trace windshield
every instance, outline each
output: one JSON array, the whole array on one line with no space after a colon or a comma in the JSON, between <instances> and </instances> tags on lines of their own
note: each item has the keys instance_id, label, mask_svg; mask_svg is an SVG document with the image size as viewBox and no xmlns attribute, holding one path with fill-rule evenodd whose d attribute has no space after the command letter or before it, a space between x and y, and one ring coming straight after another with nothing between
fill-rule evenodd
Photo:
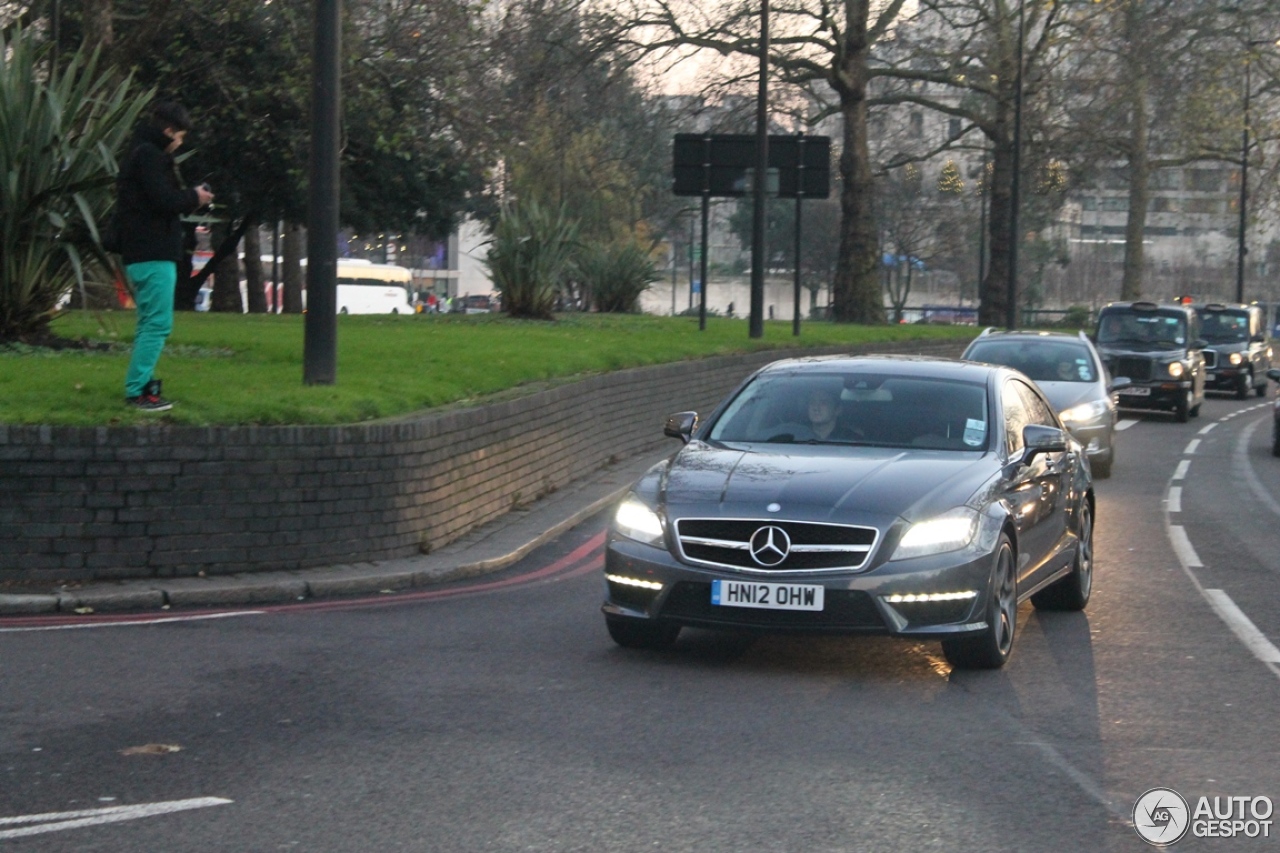
<instances>
[{"instance_id":1,"label":"windshield","mask_svg":"<svg viewBox=\"0 0 1280 853\"><path fill-rule=\"evenodd\" d=\"M1248 329L1249 325L1247 312L1201 311L1201 335L1208 343L1229 343L1246 342L1249 338Z\"/></svg>"},{"instance_id":2,"label":"windshield","mask_svg":"<svg viewBox=\"0 0 1280 853\"><path fill-rule=\"evenodd\" d=\"M742 390L712 426L707 438L714 442L758 442L784 445L815 444L911 447L941 450L971 451L986 449L988 434L986 387L976 384L932 378L888 376L859 373L820 373L807 372L762 375Z\"/></svg>"},{"instance_id":3,"label":"windshield","mask_svg":"<svg viewBox=\"0 0 1280 853\"><path fill-rule=\"evenodd\" d=\"M1179 314L1168 314L1151 311L1108 310L1100 317L1097 340L1100 345L1122 346L1134 349L1181 349L1187 345L1187 330L1185 317Z\"/></svg>"},{"instance_id":4,"label":"windshield","mask_svg":"<svg viewBox=\"0 0 1280 853\"><path fill-rule=\"evenodd\" d=\"M966 353L966 359L1013 367L1037 382L1095 382L1098 378L1095 363L1087 348L1076 343L1043 338L976 341Z\"/></svg>"}]
</instances>

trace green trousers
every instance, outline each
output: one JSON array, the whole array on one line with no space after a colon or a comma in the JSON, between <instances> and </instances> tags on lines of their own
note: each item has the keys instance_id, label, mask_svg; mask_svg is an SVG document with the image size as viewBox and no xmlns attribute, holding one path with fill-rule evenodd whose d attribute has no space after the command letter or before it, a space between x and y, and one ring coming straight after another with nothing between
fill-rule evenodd
<instances>
[{"instance_id":1,"label":"green trousers","mask_svg":"<svg viewBox=\"0 0 1280 853\"><path fill-rule=\"evenodd\" d=\"M169 261L149 261L127 265L125 270L134 290L137 318L133 349L125 380L126 397L138 397L151 379L166 341L172 330L177 272L177 263Z\"/></svg>"}]
</instances>

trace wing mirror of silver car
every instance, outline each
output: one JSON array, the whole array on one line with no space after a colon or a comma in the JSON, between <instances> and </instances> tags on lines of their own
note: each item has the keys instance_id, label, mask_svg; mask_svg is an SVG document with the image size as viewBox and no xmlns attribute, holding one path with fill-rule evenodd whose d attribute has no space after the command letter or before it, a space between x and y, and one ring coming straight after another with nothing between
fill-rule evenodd
<instances>
[{"instance_id":1,"label":"wing mirror of silver car","mask_svg":"<svg viewBox=\"0 0 1280 853\"><path fill-rule=\"evenodd\" d=\"M664 429L664 436L681 439L686 444L690 442L693 432L696 428L699 415L695 412L678 412L668 416Z\"/></svg>"},{"instance_id":2,"label":"wing mirror of silver car","mask_svg":"<svg viewBox=\"0 0 1280 853\"><path fill-rule=\"evenodd\" d=\"M1128 377L1114 377L1108 387L1108 393L1114 392L1126 387L1132 385L1132 380Z\"/></svg>"},{"instance_id":3,"label":"wing mirror of silver car","mask_svg":"<svg viewBox=\"0 0 1280 853\"><path fill-rule=\"evenodd\" d=\"M1023 464L1028 464L1037 454L1066 452L1067 446L1066 432L1059 428L1035 424L1031 424L1024 427L1023 433L1024 449L1021 460Z\"/></svg>"}]
</instances>

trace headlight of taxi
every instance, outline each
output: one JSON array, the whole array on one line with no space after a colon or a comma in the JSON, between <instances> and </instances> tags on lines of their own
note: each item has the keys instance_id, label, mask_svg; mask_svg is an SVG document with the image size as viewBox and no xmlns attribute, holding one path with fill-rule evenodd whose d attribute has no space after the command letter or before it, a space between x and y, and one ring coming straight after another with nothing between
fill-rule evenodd
<instances>
[{"instance_id":1,"label":"headlight of taxi","mask_svg":"<svg viewBox=\"0 0 1280 853\"><path fill-rule=\"evenodd\" d=\"M904 534L890 560L894 561L955 551L966 547L973 539L978 529L979 514L969 507L959 507L935 517L912 524Z\"/></svg>"},{"instance_id":2,"label":"headlight of taxi","mask_svg":"<svg viewBox=\"0 0 1280 853\"><path fill-rule=\"evenodd\" d=\"M620 534L634 540L650 545L661 546L664 541L664 527L661 517L632 494L622 502L615 513L614 528Z\"/></svg>"},{"instance_id":3,"label":"headlight of taxi","mask_svg":"<svg viewBox=\"0 0 1280 853\"><path fill-rule=\"evenodd\" d=\"M1228 358L1229 363L1234 366L1242 364L1244 360L1243 355L1239 352L1231 352Z\"/></svg>"},{"instance_id":4,"label":"headlight of taxi","mask_svg":"<svg viewBox=\"0 0 1280 853\"><path fill-rule=\"evenodd\" d=\"M1181 378L1184 374L1185 370L1184 365L1180 362L1175 361L1169 363L1167 366L1167 371L1170 377L1177 379Z\"/></svg>"},{"instance_id":5,"label":"headlight of taxi","mask_svg":"<svg viewBox=\"0 0 1280 853\"><path fill-rule=\"evenodd\" d=\"M1079 426L1095 421L1103 417L1108 411L1107 403L1101 400L1097 400L1072 407L1060 413L1060 417L1067 426Z\"/></svg>"}]
</instances>

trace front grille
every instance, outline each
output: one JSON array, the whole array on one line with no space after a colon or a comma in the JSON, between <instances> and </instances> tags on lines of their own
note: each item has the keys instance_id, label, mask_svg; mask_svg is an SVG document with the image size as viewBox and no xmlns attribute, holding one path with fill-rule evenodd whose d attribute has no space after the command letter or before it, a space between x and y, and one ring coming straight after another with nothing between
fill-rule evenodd
<instances>
[{"instance_id":1,"label":"front grille","mask_svg":"<svg viewBox=\"0 0 1280 853\"><path fill-rule=\"evenodd\" d=\"M875 528L820 523L750 519L681 519L676 521L677 539L682 555L690 561L722 567L757 572L785 572L858 569L865 563L876 543L878 532ZM780 528L789 541L786 557L775 565L763 564L752 556L751 538L765 527Z\"/></svg>"},{"instance_id":2,"label":"front grille","mask_svg":"<svg viewBox=\"0 0 1280 853\"><path fill-rule=\"evenodd\" d=\"M680 582L674 586L662 606L660 616L708 624L767 629L820 629L862 631L884 631L885 625L869 594L860 591L827 589L824 594L824 609L820 611L794 611L733 607L711 604L711 584L699 582Z\"/></svg>"},{"instance_id":3,"label":"front grille","mask_svg":"<svg viewBox=\"0 0 1280 853\"><path fill-rule=\"evenodd\" d=\"M1150 359L1121 356L1108 360L1108 368L1113 377L1127 377L1135 381L1149 381L1152 377L1152 363Z\"/></svg>"},{"instance_id":4,"label":"front grille","mask_svg":"<svg viewBox=\"0 0 1280 853\"><path fill-rule=\"evenodd\" d=\"M1216 350L1208 349L1202 350L1206 369L1213 369L1217 367L1218 354Z\"/></svg>"}]
</instances>

